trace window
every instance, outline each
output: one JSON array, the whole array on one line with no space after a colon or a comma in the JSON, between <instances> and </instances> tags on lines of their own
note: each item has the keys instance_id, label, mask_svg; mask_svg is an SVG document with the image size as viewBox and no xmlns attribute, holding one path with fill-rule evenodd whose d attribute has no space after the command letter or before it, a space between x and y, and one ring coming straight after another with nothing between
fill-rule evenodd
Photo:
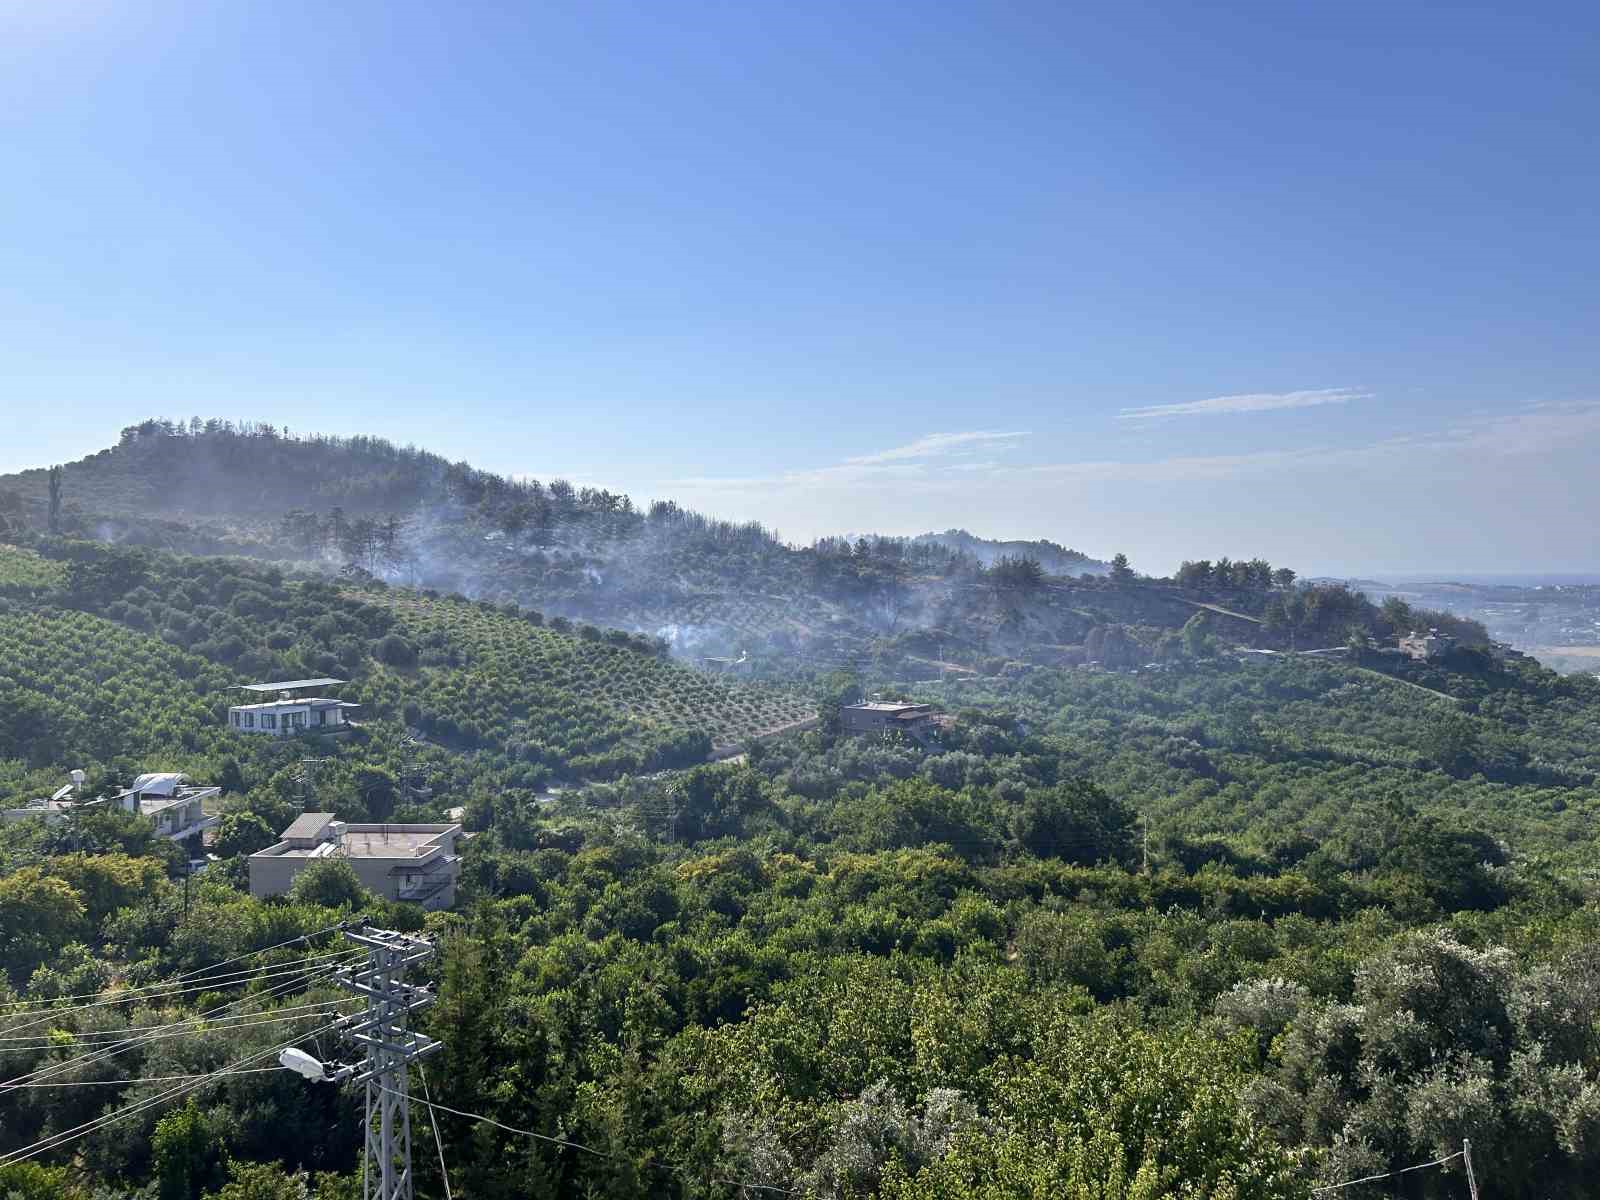
<instances>
[{"instance_id":1,"label":"window","mask_svg":"<svg viewBox=\"0 0 1600 1200\"><path fill-rule=\"evenodd\" d=\"M267 713L262 715L263 728L270 730L275 730L277 721L276 714Z\"/></svg>"},{"instance_id":2,"label":"window","mask_svg":"<svg viewBox=\"0 0 1600 1200\"><path fill-rule=\"evenodd\" d=\"M242 714L243 726L246 728L254 728L255 724L255 714L249 712Z\"/></svg>"}]
</instances>

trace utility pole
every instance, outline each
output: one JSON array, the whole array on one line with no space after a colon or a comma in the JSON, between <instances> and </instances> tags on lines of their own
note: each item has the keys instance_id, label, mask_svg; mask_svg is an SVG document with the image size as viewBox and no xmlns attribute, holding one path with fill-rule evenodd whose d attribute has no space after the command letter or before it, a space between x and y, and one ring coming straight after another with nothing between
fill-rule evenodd
<instances>
[{"instance_id":1,"label":"utility pole","mask_svg":"<svg viewBox=\"0 0 1600 1200\"><path fill-rule=\"evenodd\" d=\"M1148 818L1147 814L1141 814L1143 857L1142 870L1145 875L1149 875L1149 841Z\"/></svg>"},{"instance_id":2,"label":"utility pole","mask_svg":"<svg viewBox=\"0 0 1600 1200\"><path fill-rule=\"evenodd\" d=\"M1479 1200L1479 1194L1472 1161L1470 1139L1463 1139L1463 1155L1469 1186L1471 1200Z\"/></svg>"},{"instance_id":3,"label":"utility pole","mask_svg":"<svg viewBox=\"0 0 1600 1200\"><path fill-rule=\"evenodd\" d=\"M367 950L367 963L341 969L336 976L341 986L366 998L366 1010L340 1031L366 1048L365 1060L347 1077L365 1085L365 1150L362 1174L362 1200L410 1200L414 1199L407 1065L440 1049L442 1043L407 1029L409 1012L432 1003L434 996L428 989L403 982L406 969L431 957L435 950L429 942L411 935L364 927L344 930L346 938Z\"/></svg>"},{"instance_id":4,"label":"utility pole","mask_svg":"<svg viewBox=\"0 0 1600 1200\"><path fill-rule=\"evenodd\" d=\"M301 785L303 811L312 811L315 793L316 774L322 764L333 761L329 758L304 758L300 760L301 769L296 778Z\"/></svg>"}]
</instances>

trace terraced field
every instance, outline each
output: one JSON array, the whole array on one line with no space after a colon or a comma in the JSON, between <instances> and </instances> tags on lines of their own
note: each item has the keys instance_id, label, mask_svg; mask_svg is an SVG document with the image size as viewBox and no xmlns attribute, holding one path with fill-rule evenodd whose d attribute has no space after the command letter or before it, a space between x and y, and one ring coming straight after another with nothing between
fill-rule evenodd
<instances>
[{"instance_id":1,"label":"terraced field","mask_svg":"<svg viewBox=\"0 0 1600 1200\"><path fill-rule=\"evenodd\" d=\"M226 687L237 680L234 674L154 638L82 612L0 612L0 759L17 758L35 766L109 760L118 755L189 755L217 749L228 737L220 718Z\"/></svg>"},{"instance_id":2,"label":"terraced field","mask_svg":"<svg viewBox=\"0 0 1600 1200\"><path fill-rule=\"evenodd\" d=\"M712 745L725 745L813 718L815 709L804 697L775 688L713 678L634 648L609 642L595 630L584 637L553 630L526 619L466 601L392 590L352 593L352 597L389 610L397 619L397 631L420 652L417 668L378 668L362 683L370 704L405 714L410 723L470 742L506 750L529 761L567 762L580 772L611 767L639 750L656 747L655 759L665 762L676 750L691 758L692 735L704 735ZM660 765L645 758L633 766Z\"/></svg>"}]
</instances>

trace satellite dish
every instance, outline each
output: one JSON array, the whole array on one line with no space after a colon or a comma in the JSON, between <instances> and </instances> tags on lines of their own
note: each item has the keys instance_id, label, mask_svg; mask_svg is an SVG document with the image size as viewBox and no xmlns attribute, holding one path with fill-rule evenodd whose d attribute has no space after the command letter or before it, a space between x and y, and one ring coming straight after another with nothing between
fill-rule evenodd
<instances>
[{"instance_id":1,"label":"satellite dish","mask_svg":"<svg viewBox=\"0 0 1600 1200\"><path fill-rule=\"evenodd\" d=\"M326 1073L324 1063L301 1050L292 1047L283 1050L278 1057L282 1066L295 1072L312 1081L319 1081L325 1078Z\"/></svg>"}]
</instances>

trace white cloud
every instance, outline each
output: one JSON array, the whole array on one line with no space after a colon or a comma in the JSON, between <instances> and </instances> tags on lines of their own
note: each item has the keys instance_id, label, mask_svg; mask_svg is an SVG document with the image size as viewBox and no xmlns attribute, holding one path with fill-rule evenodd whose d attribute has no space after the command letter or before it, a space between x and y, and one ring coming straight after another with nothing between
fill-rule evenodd
<instances>
[{"instance_id":1,"label":"white cloud","mask_svg":"<svg viewBox=\"0 0 1600 1200\"><path fill-rule=\"evenodd\" d=\"M866 466L908 460L917 460L973 452L980 446L991 448L1008 448L1029 434L1025 431L1010 432L990 431L971 431L967 432L928 434L906 445L875 453L846 459L847 465Z\"/></svg>"},{"instance_id":2,"label":"white cloud","mask_svg":"<svg viewBox=\"0 0 1600 1200\"><path fill-rule=\"evenodd\" d=\"M1254 393L1230 395L1183 403L1125 408L1118 413L1118 420L1132 420L1197 415L1233 414L1304 408L1343 403L1368 398L1371 394L1350 388L1330 388L1271 393Z\"/></svg>"},{"instance_id":3,"label":"white cloud","mask_svg":"<svg viewBox=\"0 0 1600 1200\"><path fill-rule=\"evenodd\" d=\"M1450 456L1481 458L1544 453L1574 447L1600 436L1600 401L1530 405L1513 412L1467 418L1448 428L1344 446L1324 444L1215 455L1179 455L1150 459L1094 459L1025 465L1005 464L985 457L933 462L927 459L970 453L965 447L1019 438L1024 434L934 434L894 450L851 458L837 465L750 477L701 477L661 481L662 493L764 493L791 491L811 494L890 491L912 495L975 494L985 489L1010 489L1026 482L1046 485L1079 482L1221 480L1284 472L1304 473L1387 464L1397 466Z\"/></svg>"},{"instance_id":4,"label":"white cloud","mask_svg":"<svg viewBox=\"0 0 1600 1200\"><path fill-rule=\"evenodd\" d=\"M1445 445L1467 450L1503 455L1544 453L1574 446L1600 433L1600 401L1532 403L1515 412L1470 420L1449 431L1443 440Z\"/></svg>"}]
</instances>

